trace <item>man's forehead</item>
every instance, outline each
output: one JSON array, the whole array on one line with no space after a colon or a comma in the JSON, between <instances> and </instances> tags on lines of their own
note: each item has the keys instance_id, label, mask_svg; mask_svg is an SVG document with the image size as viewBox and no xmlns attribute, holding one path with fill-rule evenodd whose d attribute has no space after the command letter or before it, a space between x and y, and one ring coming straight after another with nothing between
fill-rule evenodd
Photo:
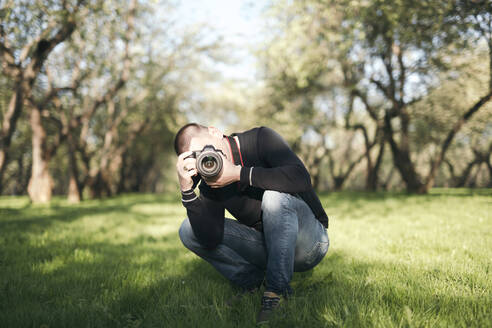
<instances>
[{"instance_id":1,"label":"man's forehead","mask_svg":"<svg viewBox=\"0 0 492 328\"><path fill-rule=\"evenodd\" d=\"M198 137L192 137L190 141L190 150L201 150L205 144L206 142L206 137L204 136L200 136Z\"/></svg>"}]
</instances>

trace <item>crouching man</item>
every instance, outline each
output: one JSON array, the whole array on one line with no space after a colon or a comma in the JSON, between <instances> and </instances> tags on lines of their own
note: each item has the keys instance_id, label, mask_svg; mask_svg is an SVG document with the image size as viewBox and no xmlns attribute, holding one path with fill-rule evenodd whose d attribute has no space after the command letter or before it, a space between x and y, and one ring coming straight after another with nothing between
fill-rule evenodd
<instances>
[{"instance_id":1,"label":"crouching man","mask_svg":"<svg viewBox=\"0 0 492 328\"><path fill-rule=\"evenodd\" d=\"M280 135L270 128L262 127L226 136L217 128L191 123L182 127L175 136L175 148L178 158L176 166L181 189L182 201L188 216L180 226L179 235L184 246L208 262L221 274L241 290L240 295L256 292L263 284L265 289L261 302L261 310L257 318L257 323L266 322L274 310L293 292L290 283L294 272L310 270L323 259L329 247L328 229L328 218L311 184L310 176L302 162ZM226 208L237 220L224 218ZM199 183L199 195L194 191Z\"/></svg>"}]
</instances>

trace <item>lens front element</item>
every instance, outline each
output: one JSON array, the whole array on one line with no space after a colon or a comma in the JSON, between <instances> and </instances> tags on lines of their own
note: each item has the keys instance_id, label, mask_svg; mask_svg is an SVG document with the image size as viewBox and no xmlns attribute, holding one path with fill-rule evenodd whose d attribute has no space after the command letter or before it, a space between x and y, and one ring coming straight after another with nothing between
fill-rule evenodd
<instances>
[{"instance_id":1,"label":"lens front element","mask_svg":"<svg viewBox=\"0 0 492 328\"><path fill-rule=\"evenodd\" d=\"M207 170L213 171L217 164L217 163L215 158L211 156L207 156L203 161L203 167Z\"/></svg>"},{"instance_id":2,"label":"lens front element","mask_svg":"<svg viewBox=\"0 0 492 328\"><path fill-rule=\"evenodd\" d=\"M217 176L221 172L223 164L220 154L213 150L209 151L203 151L197 159L197 165L198 173L202 176L208 178Z\"/></svg>"}]
</instances>

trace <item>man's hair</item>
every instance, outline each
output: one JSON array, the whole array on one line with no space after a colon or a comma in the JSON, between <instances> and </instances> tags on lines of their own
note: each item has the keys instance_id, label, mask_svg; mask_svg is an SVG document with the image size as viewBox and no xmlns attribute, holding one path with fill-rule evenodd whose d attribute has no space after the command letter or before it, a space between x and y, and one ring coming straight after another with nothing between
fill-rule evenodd
<instances>
[{"instance_id":1,"label":"man's hair","mask_svg":"<svg viewBox=\"0 0 492 328\"><path fill-rule=\"evenodd\" d=\"M174 141L174 145L175 151L178 156L189 148L191 139L201 133L207 132L207 127L196 123L189 123L180 128L180 130L176 133Z\"/></svg>"}]
</instances>

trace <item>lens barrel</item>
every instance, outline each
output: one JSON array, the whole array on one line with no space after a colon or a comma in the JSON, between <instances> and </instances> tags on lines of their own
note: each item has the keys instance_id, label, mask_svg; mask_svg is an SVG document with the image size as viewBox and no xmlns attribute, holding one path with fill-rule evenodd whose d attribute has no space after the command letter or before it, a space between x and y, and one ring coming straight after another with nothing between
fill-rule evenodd
<instances>
[{"instance_id":1,"label":"lens barrel","mask_svg":"<svg viewBox=\"0 0 492 328\"><path fill-rule=\"evenodd\" d=\"M207 178L211 178L217 176L221 171L223 166L223 162L222 158L218 152L212 147L210 149L206 149L209 147L205 147L198 156L197 159L197 169L199 174L203 177Z\"/></svg>"}]
</instances>

